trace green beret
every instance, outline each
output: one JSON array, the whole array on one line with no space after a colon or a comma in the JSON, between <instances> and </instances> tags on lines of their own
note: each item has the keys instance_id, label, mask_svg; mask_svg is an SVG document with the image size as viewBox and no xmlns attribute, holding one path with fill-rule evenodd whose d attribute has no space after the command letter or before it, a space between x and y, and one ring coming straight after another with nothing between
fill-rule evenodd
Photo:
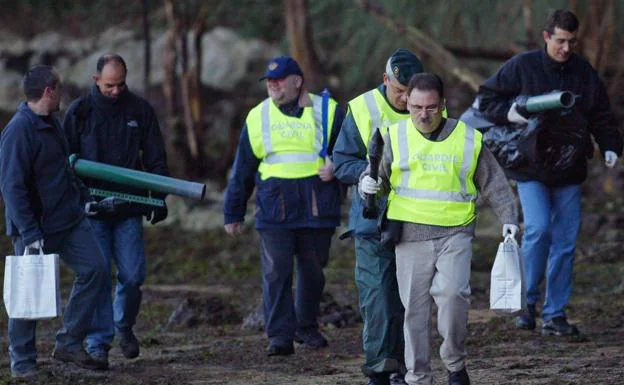
<instances>
[{"instance_id":1,"label":"green beret","mask_svg":"<svg viewBox=\"0 0 624 385\"><path fill-rule=\"evenodd\" d=\"M424 70L423 66L419 58L413 53L405 49L397 49L389 58L386 65L386 74L390 75L397 79L398 82L406 86L413 75L423 72Z\"/></svg>"}]
</instances>

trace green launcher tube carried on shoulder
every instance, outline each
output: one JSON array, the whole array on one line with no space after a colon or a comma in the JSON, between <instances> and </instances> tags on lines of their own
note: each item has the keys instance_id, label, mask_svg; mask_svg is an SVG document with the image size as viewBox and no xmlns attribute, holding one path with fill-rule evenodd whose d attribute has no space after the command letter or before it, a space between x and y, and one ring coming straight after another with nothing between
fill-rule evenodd
<instances>
[{"instance_id":1,"label":"green launcher tube carried on shoulder","mask_svg":"<svg viewBox=\"0 0 624 385\"><path fill-rule=\"evenodd\" d=\"M82 159L79 159L76 154L72 154L69 158L69 163L79 177L85 177L119 184L166 194L171 194L198 200L202 200L205 195L206 186L202 183L192 182L150 173L106 164Z\"/></svg>"}]
</instances>

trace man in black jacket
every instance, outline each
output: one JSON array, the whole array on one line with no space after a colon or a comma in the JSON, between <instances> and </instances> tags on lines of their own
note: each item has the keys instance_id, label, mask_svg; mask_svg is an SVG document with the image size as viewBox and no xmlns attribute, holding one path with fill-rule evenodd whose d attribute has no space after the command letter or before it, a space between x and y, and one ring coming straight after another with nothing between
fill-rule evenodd
<instances>
[{"instance_id":1,"label":"man in black jacket","mask_svg":"<svg viewBox=\"0 0 624 385\"><path fill-rule=\"evenodd\" d=\"M61 79L51 66L37 66L30 69L24 77L23 86L26 100L20 104L16 113L2 132L0 140L0 186L5 207L6 233L11 236L16 255L20 255L29 249L41 250L46 253L58 253L63 261L74 273L76 277L65 309L63 326L57 334L53 358L65 362L72 362L81 367L96 370L106 369L107 365L92 359L83 349L83 340L90 329L99 294L105 288L108 278L105 258L100 251L89 224L85 219L84 204L89 198L89 192L72 173L68 163L68 147L56 115L59 108L61 93ZM37 375L36 320L10 318L8 325L9 350L12 378L31 377Z\"/></svg>"},{"instance_id":2,"label":"man in black jacket","mask_svg":"<svg viewBox=\"0 0 624 385\"><path fill-rule=\"evenodd\" d=\"M577 45L578 21L573 12L557 10L550 14L543 31L545 48L517 55L502 66L496 74L485 82L479 90L480 103L479 110L498 125L517 124L520 130L530 117L514 100L519 96L535 96L555 90L571 91L577 97L574 107L548 111L535 118L540 120L534 153L525 163L506 170L507 175L516 181L523 211L525 226L522 245L527 279L527 313L515 319L517 327L524 329L535 329L536 304L540 299L539 285L546 274L546 291L542 314L542 335L570 335L579 333L577 328L567 322L565 311L572 288L572 276L575 245L580 226L581 204L581 184L587 177L587 159L593 155L592 135L599 146L607 167L613 167L622 151L622 138L615 127L606 90L597 73L586 60L571 51Z\"/></svg>"},{"instance_id":3,"label":"man in black jacket","mask_svg":"<svg viewBox=\"0 0 624 385\"><path fill-rule=\"evenodd\" d=\"M143 170L154 174L167 175L165 145L155 113L149 103L128 90L126 83L127 68L123 58L115 54L106 54L99 58L96 73L92 76L95 81L88 94L72 102L67 111L63 125L72 153L77 153L80 158L126 168ZM127 358L136 358L139 353L139 344L132 330L138 313L141 300L141 286L145 280L146 266L143 238L142 215L146 215L153 225L167 217L167 207L152 208L132 203L117 212L90 215L89 219L103 251L109 262L109 277L111 260L115 262L117 269L117 282L115 299L113 306L114 324L108 321L113 318L106 314L111 311L111 283L101 292L98 311L93 322L93 329L87 338L87 350L92 357L103 362L108 362L108 352L115 333L119 336L122 353ZM84 180L88 187L146 196L148 192L111 183L88 179Z\"/></svg>"}]
</instances>

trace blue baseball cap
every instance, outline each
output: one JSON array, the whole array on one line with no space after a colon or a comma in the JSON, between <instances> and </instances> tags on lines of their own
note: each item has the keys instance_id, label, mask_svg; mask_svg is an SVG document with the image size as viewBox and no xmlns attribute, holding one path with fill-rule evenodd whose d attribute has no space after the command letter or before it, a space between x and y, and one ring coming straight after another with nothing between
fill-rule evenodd
<instances>
[{"instance_id":1,"label":"blue baseball cap","mask_svg":"<svg viewBox=\"0 0 624 385\"><path fill-rule=\"evenodd\" d=\"M296 75L303 76L303 74L298 63L292 58L288 56L279 56L274 58L268 63L266 73L258 80L271 79L279 79L284 78L290 75Z\"/></svg>"}]
</instances>

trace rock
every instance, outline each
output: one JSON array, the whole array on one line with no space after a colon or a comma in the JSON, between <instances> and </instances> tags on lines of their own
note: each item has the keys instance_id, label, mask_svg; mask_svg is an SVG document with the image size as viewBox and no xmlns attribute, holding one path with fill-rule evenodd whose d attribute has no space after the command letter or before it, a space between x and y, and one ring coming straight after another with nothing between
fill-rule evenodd
<instances>
[{"instance_id":1,"label":"rock","mask_svg":"<svg viewBox=\"0 0 624 385\"><path fill-rule=\"evenodd\" d=\"M8 71L2 70L0 73L0 109L8 111L15 112L19 104L23 99L21 84L23 76L13 71Z\"/></svg>"},{"instance_id":2,"label":"rock","mask_svg":"<svg viewBox=\"0 0 624 385\"><path fill-rule=\"evenodd\" d=\"M242 330L256 331L261 332L259 331L264 331L265 327L263 308L262 300L260 300L254 310L245 317L241 326Z\"/></svg>"}]
</instances>

